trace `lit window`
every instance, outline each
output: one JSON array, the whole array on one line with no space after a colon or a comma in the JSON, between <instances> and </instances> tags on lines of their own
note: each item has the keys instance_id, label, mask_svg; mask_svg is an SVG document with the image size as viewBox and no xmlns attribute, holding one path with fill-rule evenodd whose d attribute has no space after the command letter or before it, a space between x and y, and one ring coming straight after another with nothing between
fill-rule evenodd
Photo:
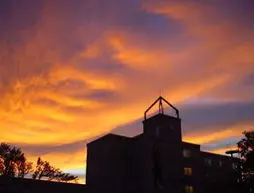
<instances>
[{"instance_id":1,"label":"lit window","mask_svg":"<svg viewBox=\"0 0 254 193\"><path fill-rule=\"evenodd\" d=\"M185 193L194 193L194 189L193 186L185 186Z\"/></svg>"},{"instance_id":2,"label":"lit window","mask_svg":"<svg viewBox=\"0 0 254 193\"><path fill-rule=\"evenodd\" d=\"M232 164L232 168L235 169L237 168L237 165L234 161Z\"/></svg>"},{"instance_id":3,"label":"lit window","mask_svg":"<svg viewBox=\"0 0 254 193\"><path fill-rule=\"evenodd\" d=\"M187 157L191 157L191 151L190 150L184 149L183 152L183 156L189 158Z\"/></svg>"},{"instance_id":4,"label":"lit window","mask_svg":"<svg viewBox=\"0 0 254 193\"><path fill-rule=\"evenodd\" d=\"M210 159L205 159L205 163L207 166L211 166L212 164L212 160Z\"/></svg>"},{"instance_id":5,"label":"lit window","mask_svg":"<svg viewBox=\"0 0 254 193\"><path fill-rule=\"evenodd\" d=\"M186 168L188 167L184 168L184 175L192 175L192 168Z\"/></svg>"}]
</instances>

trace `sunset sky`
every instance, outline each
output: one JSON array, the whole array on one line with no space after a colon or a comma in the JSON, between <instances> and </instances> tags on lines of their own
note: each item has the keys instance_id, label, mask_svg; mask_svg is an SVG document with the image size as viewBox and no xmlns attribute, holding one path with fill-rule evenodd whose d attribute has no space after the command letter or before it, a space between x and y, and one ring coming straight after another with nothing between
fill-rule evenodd
<instances>
[{"instance_id":1,"label":"sunset sky","mask_svg":"<svg viewBox=\"0 0 254 193\"><path fill-rule=\"evenodd\" d=\"M234 146L241 136L243 130L254 129L254 0L142 0L0 0L0 142L5 142L21 147L31 161L35 161L39 156L66 171L76 173L83 179L85 173L86 143L101 135L111 131L122 135L133 136L142 132L143 111L161 94L179 109L182 120L183 140L202 144L203 150L221 153Z\"/></svg>"}]
</instances>

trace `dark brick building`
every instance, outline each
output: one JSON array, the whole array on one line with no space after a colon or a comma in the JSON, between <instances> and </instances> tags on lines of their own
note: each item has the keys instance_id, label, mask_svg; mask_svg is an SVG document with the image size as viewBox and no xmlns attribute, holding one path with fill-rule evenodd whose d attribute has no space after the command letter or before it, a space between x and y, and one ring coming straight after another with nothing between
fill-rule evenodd
<instances>
[{"instance_id":1,"label":"dark brick building","mask_svg":"<svg viewBox=\"0 0 254 193\"><path fill-rule=\"evenodd\" d=\"M106 135L88 144L87 171L87 176L86 180L91 193L103 192L118 193L153 193L157 192L180 193L184 192L189 193L230 193L237 192L235 185L236 173L235 169L238 159L236 158L210 153L200 151L200 145L184 142L182 141L181 126L181 121L178 110L163 98L159 97L145 113L143 124L143 133L132 138L111 134ZM176 116L164 115L163 102L165 102L175 110ZM159 113L147 119L147 113L157 102L159 105Z\"/></svg>"}]
</instances>

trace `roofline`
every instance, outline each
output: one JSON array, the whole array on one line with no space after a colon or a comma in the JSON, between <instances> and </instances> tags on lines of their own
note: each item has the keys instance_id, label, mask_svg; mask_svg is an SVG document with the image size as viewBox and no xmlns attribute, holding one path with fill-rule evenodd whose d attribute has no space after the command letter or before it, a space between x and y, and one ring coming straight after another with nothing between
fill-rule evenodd
<instances>
[{"instance_id":1,"label":"roofline","mask_svg":"<svg viewBox=\"0 0 254 193\"><path fill-rule=\"evenodd\" d=\"M240 160L240 158L228 156L229 155L219 154L218 154L210 152L204 151L200 151L200 153L209 155L214 156L219 156L232 159L232 158L236 160Z\"/></svg>"},{"instance_id":2,"label":"roofline","mask_svg":"<svg viewBox=\"0 0 254 193\"><path fill-rule=\"evenodd\" d=\"M197 146L200 147L202 145L193 143L182 141L182 143L188 144L193 146Z\"/></svg>"},{"instance_id":3,"label":"roofline","mask_svg":"<svg viewBox=\"0 0 254 193\"><path fill-rule=\"evenodd\" d=\"M69 186L74 186L87 187L87 185L85 184L70 183L64 182L53 181L43 180L28 178L19 178L17 177L3 176L4 175L0 176L0 179L3 180L9 180L7 181L14 180L19 181L34 182L44 184L42 183L49 184L59 184Z\"/></svg>"},{"instance_id":4,"label":"roofline","mask_svg":"<svg viewBox=\"0 0 254 193\"><path fill-rule=\"evenodd\" d=\"M168 117L182 121L181 120L181 118L179 118L169 115L165 114L161 114L160 113L156 114L148 118L143 120L142 122L143 124L147 121L154 118L154 117L159 116L163 116L161 115Z\"/></svg>"},{"instance_id":5,"label":"roofline","mask_svg":"<svg viewBox=\"0 0 254 193\"><path fill-rule=\"evenodd\" d=\"M103 138L105 138L109 136L117 137L120 138L131 139L131 138L126 136L114 134L115 133L108 133L104 135L86 144L88 146L89 146L94 143L96 143Z\"/></svg>"}]
</instances>

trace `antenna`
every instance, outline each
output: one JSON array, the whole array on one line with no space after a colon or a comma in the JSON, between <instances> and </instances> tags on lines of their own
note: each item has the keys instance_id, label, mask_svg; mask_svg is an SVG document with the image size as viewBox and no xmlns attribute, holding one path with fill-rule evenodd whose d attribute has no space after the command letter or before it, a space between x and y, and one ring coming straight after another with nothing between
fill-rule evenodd
<instances>
[{"instance_id":1,"label":"antenna","mask_svg":"<svg viewBox=\"0 0 254 193\"><path fill-rule=\"evenodd\" d=\"M159 114L164 114L164 112L162 100L160 100L159 103Z\"/></svg>"}]
</instances>

